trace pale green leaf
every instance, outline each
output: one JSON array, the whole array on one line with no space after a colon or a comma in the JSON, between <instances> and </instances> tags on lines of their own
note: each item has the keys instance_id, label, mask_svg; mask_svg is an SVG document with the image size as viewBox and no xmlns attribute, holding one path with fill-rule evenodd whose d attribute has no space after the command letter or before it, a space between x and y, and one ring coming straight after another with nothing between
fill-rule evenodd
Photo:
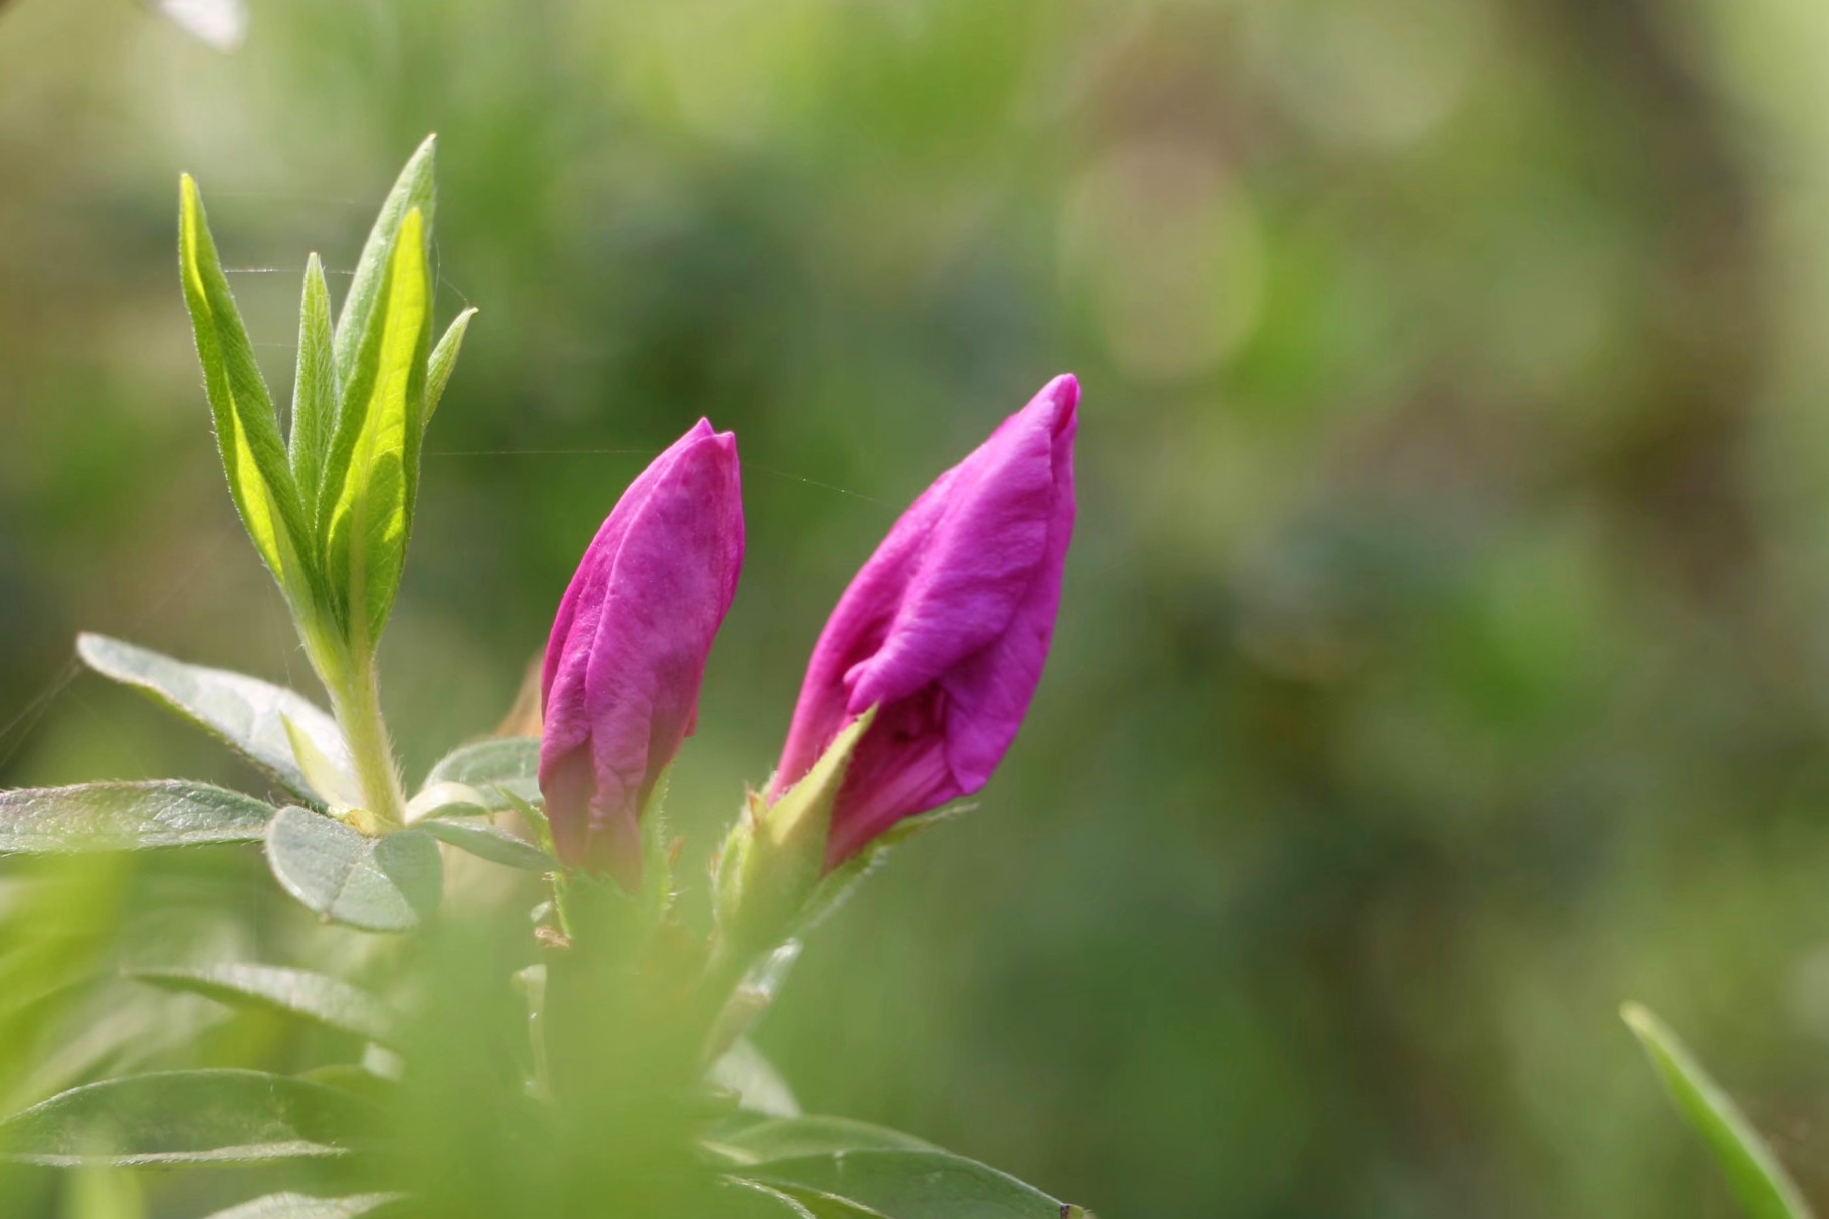
<instances>
[{"instance_id":1,"label":"pale green leaf","mask_svg":"<svg viewBox=\"0 0 1829 1219\"><path fill-rule=\"evenodd\" d=\"M270 868L283 887L305 906L327 919L370 931L405 931L416 927L436 910L442 885L442 866L436 842L416 829L372 839L324 815L294 806L280 810L271 823L265 843Z\"/></svg>"},{"instance_id":2,"label":"pale green leaf","mask_svg":"<svg viewBox=\"0 0 1829 1219\"><path fill-rule=\"evenodd\" d=\"M423 426L428 425L440 402L457 360L469 322L478 310L471 306L460 313L434 347L430 356L425 399Z\"/></svg>"},{"instance_id":3,"label":"pale green leaf","mask_svg":"<svg viewBox=\"0 0 1829 1219\"><path fill-rule=\"evenodd\" d=\"M272 806L245 794L185 779L100 782L62 787L0 791L0 855L149 849L261 840L274 813Z\"/></svg>"},{"instance_id":4,"label":"pale green leaf","mask_svg":"<svg viewBox=\"0 0 1829 1219\"><path fill-rule=\"evenodd\" d=\"M1730 1098L1720 1089L1673 1031L1649 1010L1631 1002L1621 1008L1621 1016L1639 1040L1674 1103L1711 1150L1738 1201L1750 1219L1810 1219L1812 1212L1780 1163Z\"/></svg>"},{"instance_id":5,"label":"pale green leaf","mask_svg":"<svg viewBox=\"0 0 1829 1219\"><path fill-rule=\"evenodd\" d=\"M334 341L329 296L322 265L316 252L308 258L301 304L296 372L289 441L290 462L306 522L316 518L323 471L334 434L340 393L333 348Z\"/></svg>"},{"instance_id":6,"label":"pale green leaf","mask_svg":"<svg viewBox=\"0 0 1829 1219\"><path fill-rule=\"evenodd\" d=\"M320 523L327 581L342 624L360 649L378 639L397 590L411 526L421 443L429 300L424 227L420 212L411 209L401 221L381 291L353 368L343 382L343 399L324 481Z\"/></svg>"},{"instance_id":7,"label":"pale green leaf","mask_svg":"<svg viewBox=\"0 0 1829 1219\"><path fill-rule=\"evenodd\" d=\"M186 1164L246 1164L293 1158L342 1156L371 1142L379 1109L355 1095L306 1081L248 1070L208 1069L151 1073L74 1088L0 1122L0 1147L9 1160L47 1166Z\"/></svg>"},{"instance_id":8,"label":"pale green leaf","mask_svg":"<svg viewBox=\"0 0 1829 1219\"><path fill-rule=\"evenodd\" d=\"M340 1197L318 1197L294 1193L275 1193L212 1214L208 1219L359 1219L405 1197L399 1193L373 1193Z\"/></svg>"},{"instance_id":9,"label":"pale green leaf","mask_svg":"<svg viewBox=\"0 0 1829 1219\"><path fill-rule=\"evenodd\" d=\"M294 795L315 802L321 798L298 765L284 721L296 724L326 758L347 770L347 749L335 720L309 700L292 691L243 674L188 664L157 652L109 637L87 633L77 636L77 655L95 672L143 691L157 702L208 731Z\"/></svg>"},{"instance_id":10,"label":"pale green leaf","mask_svg":"<svg viewBox=\"0 0 1829 1219\"><path fill-rule=\"evenodd\" d=\"M282 716L282 723L297 767L316 796L339 816L361 804L358 786L346 759L334 759L323 750L313 735L287 716Z\"/></svg>"},{"instance_id":11,"label":"pale green leaf","mask_svg":"<svg viewBox=\"0 0 1829 1219\"><path fill-rule=\"evenodd\" d=\"M540 741L534 737L507 737L488 739L459 747L436 763L427 777L425 786L441 782L461 783L476 789L490 800L489 811L501 811L517 807L510 795L524 801L539 801L538 773Z\"/></svg>"},{"instance_id":12,"label":"pale green leaf","mask_svg":"<svg viewBox=\"0 0 1829 1219\"><path fill-rule=\"evenodd\" d=\"M723 1192L715 1211L716 1219L816 1219L813 1212L789 1194L755 1182L728 1178L719 1182Z\"/></svg>"},{"instance_id":13,"label":"pale green leaf","mask_svg":"<svg viewBox=\"0 0 1829 1219\"><path fill-rule=\"evenodd\" d=\"M269 394L221 266L195 182L186 174L181 179L180 242L181 275L225 471L233 499L252 540L287 596L297 605L311 605L314 573L308 566L309 534Z\"/></svg>"},{"instance_id":14,"label":"pale green leaf","mask_svg":"<svg viewBox=\"0 0 1829 1219\"><path fill-rule=\"evenodd\" d=\"M770 1119L750 1123L733 1132L715 1134L709 1141L720 1154L735 1162L752 1165L773 1161L869 1150L885 1151L942 1152L940 1148L915 1137L889 1128L838 1117L808 1116Z\"/></svg>"},{"instance_id":15,"label":"pale green leaf","mask_svg":"<svg viewBox=\"0 0 1829 1219\"><path fill-rule=\"evenodd\" d=\"M738 1038L730 1048L715 1061L708 1074L709 1083L736 1092L742 1109L778 1118L800 1116L800 1107L789 1084L754 1044L746 1038Z\"/></svg>"},{"instance_id":16,"label":"pale green leaf","mask_svg":"<svg viewBox=\"0 0 1829 1219\"><path fill-rule=\"evenodd\" d=\"M299 969L244 963L222 963L192 968L140 968L124 970L125 977L177 992L201 995L230 1006L251 1007L306 1019L332 1029L385 1044L392 1043L395 1015L378 997L339 979Z\"/></svg>"},{"instance_id":17,"label":"pale green leaf","mask_svg":"<svg viewBox=\"0 0 1829 1219\"><path fill-rule=\"evenodd\" d=\"M334 346L336 368L340 384L349 384L373 314L383 293L387 265L406 214L415 209L421 213L428 238L432 230L435 207L435 166L436 136L427 136L403 168L384 203L362 251L337 325Z\"/></svg>"},{"instance_id":18,"label":"pale green leaf","mask_svg":"<svg viewBox=\"0 0 1829 1219\"><path fill-rule=\"evenodd\" d=\"M489 861L524 870L543 873L558 870L557 861L542 849L484 820L440 818L429 818L416 823L418 830L461 850Z\"/></svg>"},{"instance_id":19,"label":"pale green leaf","mask_svg":"<svg viewBox=\"0 0 1829 1219\"><path fill-rule=\"evenodd\" d=\"M1016 1179L973 1160L941 1152L898 1150L859 1150L773 1161L744 1169L741 1176L786 1192L804 1201L822 1197L836 1199L894 1219L1063 1219L1076 1210Z\"/></svg>"},{"instance_id":20,"label":"pale green leaf","mask_svg":"<svg viewBox=\"0 0 1829 1219\"><path fill-rule=\"evenodd\" d=\"M492 811L492 798L467 784L448 781L439 781L426 785L408 801L404 810L404 823L411 825L428 818L460 817L486 814Z\"/></svg>"}]
</instances>

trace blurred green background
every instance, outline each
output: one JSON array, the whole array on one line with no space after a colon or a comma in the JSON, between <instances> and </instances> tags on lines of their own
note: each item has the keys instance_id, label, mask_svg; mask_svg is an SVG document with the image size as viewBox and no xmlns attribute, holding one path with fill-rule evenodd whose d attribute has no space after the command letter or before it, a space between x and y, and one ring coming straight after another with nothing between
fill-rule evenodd
<instances>
[{"instance_id":1,"label":"blurred green background","mask_svg":"<svg viewBox=\"0 0 1829 1219\"><path fill-rule=\"evenodd\" d=\"M177 173L194 172L277 397L288 395L299 273L310 248L346 273L391 175L427 130L440 133L440 315L482 308L430 438L408 581L384 648L384 696L411 774L504 714L578 554L631 475L702 413L741 436L750 530L746 579L715 654L672 804L704 858L745 783L766 779L823 613L902 505L1058 370L1082 377L1081 520L1055 652L1027 729L975 815L917 842L816 937L760 1037L812 1108L902 1125L1115 1218L1724 1216L1731 1204L1615 1016L1621 998L1644 999L1689 1036L1820 1202L1829 1202L1829 80L1829 8L1816 0L479 0L255 0L246 47L220 55L125 0L11 0L0 29L0 784L179 774L249 783L211 744L68 664L74 631L97 628L202 662L310 682L279 600L233 517L210 435L174 264ZM161 922L129 920L156 951Z\"/></svg>"}]
</instances>

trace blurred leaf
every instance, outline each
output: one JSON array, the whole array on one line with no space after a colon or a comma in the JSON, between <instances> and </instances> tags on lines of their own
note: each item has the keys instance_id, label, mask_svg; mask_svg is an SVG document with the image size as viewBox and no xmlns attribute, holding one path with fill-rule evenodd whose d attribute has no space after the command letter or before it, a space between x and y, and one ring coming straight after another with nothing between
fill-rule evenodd
<instances>
[{"instance_id":1,"label":"blurred leaf","mask_svg":"<svg viewBox=\"0 0 1829 1219\"><path fill-rule=\"evenodd\" d=\"M188 664L152 650L99 634L85 633L77 637L77 655L96 673L142 690L161 705L205 729L297 797L316 803L323 799L297 763L285 720L300 728L320 752L346 770L347 752L340 729L330 715L297 693L244 674Z\"/></svg>"},{"instance_id":2,"label":"blurred leaf","mask_svg":"<svg viewBox=\"0 0 1829 1219\"><path fill-rule=\"evenodd\" d=\"M144 1194L134 1176L128 1171L104 1166L84 1166L67 1175L62 1213L64 1219L143 1219L146 1213Z\"/></svg>"},{"instance_id":3,"label":"blurred leaf","mask_svg":"<svg viewBox=\"0 0 1829 1219\"><path fill-rule=\"evenodd\" d=\"M439 781L425 786L407 802L404 815L405 822L410 825L426 819L434 818L474 816L491 812L492 798L477 789L461 783L446 781Z\"/></svg>"},{"instance_id":4,"label":"blurred leaf","mask_svg":"<svg viewBox=\"0 0 1829 1219\"><path fill-rule=\"evenodd\" d=\"M788 1192L801 1199L828 1197L876 1212L890 1219L1065 1219L1076 1211L1019 1181L975 1161L938 1151L860 1150L774 1161L744 1170L741 1176Z\"/></svg>"},{"instance_id":5,"label":"blurred leaf","mask_svg":"<svg viewBox=\"0 0 1829 1219\"><path fill-rule=\"evenodd\" d=\"M315 251L308 258L302 295L294 392L289 441L289 458L307 522L316 519L323 471L336 424L339 396L339 385L333 350L334 339L328 290L321 261Z\"/></svg>"},{"instance_id":6,"label":"blurred leaf","mask_svg":"<svg viewBox=\"0 0 1829 1219\"><path fill-rule=\"evenodd\" d=\"M790 1195L759 1183L735 1179L729 1179L721 1183L725 1192L715 1214L726 1219L815 1219L812 1211Z\"/></svg>"},{"instance_id":7,"label":"blurred leaf","mask_svg":"<svg viewBox=\"0 0 1829 1219\"><path fill-rule=\"evenodd\" d=\"M180 250L182 279L224 468L235 505L260 554L295 607L314 605L315 573L307 567L310 535L278 429L272 401L219 261L195 181L187 174L181 178Z\"/></svg>"},{"instance_id":8,"label":"blurred leaf","mask_svg":"<svg viewBox=\"0 0 1829 1219\"><path fill-rule=\"evenodd\" d=\"M477 312L476 308L470 307L461 312L437 343L430 356L422 428L428 425L438 406L458 358L469 322Z\"/></svg>"},{"instance_id":9,"label":"blurred leaf","mask_svg":"<svg viewBox=\"0 0 1829 1219\"><path fill-rule=\"evenodd\" d=\"M103 781L62 787L0 791L0 854L34 854L102 850L133 850L261 840L275 811L270 805L239 792L187 780Z\"/></svg>"},{"instance_id":10,"label":"blurred leaf","mask_svg":"<svg viewBox=\"0 0 1829 1219\"><path fill-rule=\"evenodd\" d=\"M538 847L488 822L469 819L430 818L416 823L419 830L452 846L489 861L507 866L535 872L552 872L558 869L557 860Z\"/></svg>"},{"instance_id":11,"label":"blurred leaf","mask_svg":"<svg viewBox=\"0 0 1829 1219\"><path fill-rule=\"evenodd\" d=\"M1677 1107L1711 1149L1739 1203L1752 1219L1810 1219L1812 1212L1779 1162L1729 1097L1719 1088L1672 1030L1650 1011L1634 1002L1623 1006L1620 1014L1640 1042Z\"/></svg>"},{"instance_id":12,"label":"blurred leaf","mask_svg":"<svg viewBox=\"0 0 1829 1219\"><path fill-rule=\"evenodd\" d=\"M749 1039L740 1037L713 1065L708 1074L711 1084L737 1092L741 1108L775 1117L799 1117L800 1108L790 1086L773 1065Z\"/></svg>"},{"instance_id":13,"label":"blurred leaf","mask_svg":"<svg viewBox=\"0 0 1829 1219\"><path fill-rule=\"evenodd\" d=\"M178 992L197 994L233 1006L250 1006L300 1017L373 1041L390 1044L395 1016L381 999L339 979L298 969L242 963L223 963L195 968L179 969L141 968L124 970L126 977Z\"/></svg>"},{"instance_id":14,"label":"blurred leaf","mask_svg":"<svg viewBox=\"0 0 1829 1219\"><path fill-rule=\"evenodd\" d=\"M442 883L442 867L435 840L414 829L377 838L369 838L325 815L290 805L274 817L266 839L268 862L280 884L304 905L327 919L370 931L405 931L417 926L437 909Z\"/></svg>"},{"instance_id":15,"label":"blurred leaf","mask_svg":"<svg viewBox=\"0 0 1829 1219\"><path fill-rule=\"evenodd\" d=\"M261 1197L215 1213L207 1219L358 1219L404 1197L398 1193L375 1193L334 1198L315 1197L293 1193L279 1193Z\"/></svg>"},{"instance_id":16,"label":"blurred leaf","mask_svg":"<svg viewBox=\"0 0 1829 1219\"><path fill-rule=\"evenodd\" d=\"M435 168L436 136L428 136L410 157L385 200L363 248L336 329L334 344L335 367L340 385L349 385L386 277L387 266L405 215L416 208L422 215L426 238L430 239L435 217Z\"/></svg>"},{"instance_id":17,"label":"blurred leaf","mask_svg":"<svg viewBox=\"0 0 1829 1219\"><path fill-rule=\"evenodd\" d=\"M153 1073L74 1088L0 1122L0 1145L7 1159L46 1166L168 1164L243 1164L290 1158L340 1156L368 1141L380 1110L348 1093L297 1079L246 1070L212 1069ZM98 1145L112 1149L104 1154L93 1151Z\"/></svg>"},{"instance_id":18,"label":"blurred leaf","mask_svg":"<svg viewBox=\"0 0 1829 1219\"><path fill-rule=\"evenodd\" d=\"M940 1152L938 1147L900 1131L839 1117L814 1116L771 1119L753 1123L729 1134L711 1138L716 1150L742 1163L750 1164L862 1150L889 1150Z\"/></svg>"},{"instance_id":19,"label":"blurred leaf","mask_svg":"<svg viewBox=\"0 0 1829 1219\"><path fill-rule=\"evenodd\" d=\"M371 648L380 635L396 593L411 528L423 421L429 298L424 219L417 209L409 211L400 223L387 274L354 363L343 383L343 401L324 477L320 526L327 578L343 624L359 647Z\"/></svg>"},{"instance_id":20,"label":"blurred leaf","mask_svg":"<svg viewBox=\"0 0 1829 1219\"><path fill-rule=\"evenodd\" d=\"M153 7L165 17L186 32L220 51L229 52L239 49L245 40L248 24L248 13L242 0L151 0Z\"/></svg>"},{"instance_id":21,"label":"blurred leaf","mask_svg":"<svg viewBox=\"0 0 1829 1219\"><path fill-rule=\"evenodd\" d=\"M457 782L478 789L490 802L490 811L502 811L517 807L516 803L492 789L499 788L523 801L536 801L541 798L538 783L539 739L530 737L509 737L485 740L459 747L434 765L426 779L426 786L439 782Z\"/></svg>"}]
</instances>

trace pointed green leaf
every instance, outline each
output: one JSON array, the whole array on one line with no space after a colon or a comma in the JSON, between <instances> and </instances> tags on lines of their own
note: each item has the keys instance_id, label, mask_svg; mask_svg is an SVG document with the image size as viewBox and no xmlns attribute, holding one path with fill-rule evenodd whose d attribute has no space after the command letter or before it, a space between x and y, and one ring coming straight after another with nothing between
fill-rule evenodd
<instances>
[{"instance_id":1,"label":"pointed green leaf","mask_svg":"<svg viewBox=\"0 0 1829 1219\"><path fill-rule=\"evenodd\" d=\"M1730 1098L1719 1088L1674 1032L1649 1010L1631 1002L1622 1007L1621 1016L1642 1045L1675 1105L1708 1145L1727 1178L1731 1190L1751 1219L1810 1219L1811 1210L1779 1162Z\"/></svg>"},{"instance_id":2,"label":"pointed green leaf","mask_svg":"<svg viewBox=\"0 0 1829 1219\"><path fill-rule=\"evenodd\" d=\"M709 1141L720 1154L738 1163L754 1165L774 1161L868 1150L891 1150L939 1153L942 1149L903 1132L863 1122L834 1117L810 1116L768 1119L748 1124L738 1131L714 1135Z\"/></svg>"},{"instance_id":3,"label":"pointed green leaf","mask_svg":"<svg viewBox=\"0 0 1829 1219\"><path fill-rule=\"evenodd\" d=\"M61 787L0 791L0 854L48 854L88 851L135 850L261 840L274 811L271 806L245 794L183 779L92 783Z\"/></svg>"},{"instance_id":4,"label":"pointed green leaf","mask_svg":"<svg viewBox=\"0 0 1829 1219\"><path fill-rule=\"evenodd\" d=\"M349 384L373 314L383 293L387 265L399 230L407 213L416 209L422 214L425 231L430 235L435 211L435 166L436 136L428 136L405 165L383 204L361 254L335 333L335 362L340 384Z\"/></svg>"},{"instance_id":5,"label":"pointed green leaf","mask_svg":"<svg viewBox=\"0 0 1829 1219\"><path fill-rule=\"evenodd\" d=\"M313 574L306 566L309 551L303 511L280 437L271 399L221 266L195 182L186 174L181 179L180 248L182 280L223 463L233 499L248 532L277 581L295 605L310 605Z\"/></svg>"},{"instance_id":6,"label":"pointed green leaf","mask_svg":"<svg viewBox=\"0 0 1829 1219\"><path fill-rule=\"evenodd\" d=\"M316 518L323 471L334 433L339 399L339 385L333 351L333 334L329 296L322 265L315 252L308 259L301 304L297 362L289 442L290 463L303 507L303 520L310 521Z\"/></svg>"},{"instance_id":7,"label":"pointed green leaf","mask_svg":"<svg viewBox=\"0 0 1829 1219\"><path fill-rule=\"evenodd\" d=\"M371 1142L380 1109L351 1094L306 1081L249 1070L213 1069L151 1073L74 1088L0 1122L0 1147L8 1160L47 1166L189 1164L249 1164L284 1159L342 1156Z\"/></svg>"},{"instance_id":8,"label":"pointed green leaf","mask_svg":"<svg viewBox=\"0 0 1829 1219\"><path fill-rule=\"evenodd\" d=\"M340 730L330 715L299 694L244 674L192 665L145 648L105 636L87 633L77 636L77 655L94 671L113 680L136 687L160 704L207 730L295 796L316 803L322 798L297 764L285 723L289 719L327 759L347 771L347 750Z\"/></svg>"},{"instance_id":9,"label":"pointed green leaf","mask_svg":"<svg viewBox=\"0 0 1829 1219\"><path fill-rule=\"evenodd\" d=\"M344 381L343 400L325 479L321 523L326 575L342 623L359 648L378 639L396 593L410 531L422 435L429 300L423 220L415 208L402 219L384 284L352 371Z\"/></svg>"},{"instance_id":10,"label":"pointed green leaf","mask_svg":"<svg viewBox=\"0 0 1829 1219\"><path fill-rule=\"evenodd\" d=\"M274 816L266 838L268 864L281 885L300 902L326 919L375 932L405 931L414 928L436 911L442 885L442 866L436 841L415 829L372 839L322 814L291 805Z\"/></svg>"},{"instance_id":11,"label":"pointed green leaf","mask_svg":"<svg viewBox=\"0 0 1829 1219\"><path fill-rule=\"evenodd\" d=\"M303 970L244 963L223 963L195 968L144 968L124 970L125 977L181 993L198 994L230 1006L249 1006L303 1018L333 1029L384 1044L392 1043L395 1015L381 999L342 980Z\"/></svg>"},{"instance_id":12,"label":"pointed green leaf","mask_svg":"<svg viewBox=\"0 0 1829 1219\"><path fill-rule=\"evenodd\" d=\"M456 363L469 322L477 312L476 307L465 308L451 324L432 351L429 362L423 426L428 425L438 406Z\"/></svg>"},{"instance_id":13,"label":"pointed green leaf","mask_svg":"<svg viewBox=\"0 0 1829 1219\"><path fill-rule=\"evenodd\" d=\"M545 851L484 820L437 818L430 818L416 823L420 831L461 850L492 862L524 870L544 873L558 870L558 862Z\"/></svg>"},{"instance_id":14,"label":"pointed green leaf","mask_svg":"<svg viewBox=\"0 0 1829 1219\"><path fill-rule=\"evenodd\" d=\"M855 1150L769 1162L741 1170L741 1177L785 1191L804 1201L825 1197L880 1213L888 1219L1061 1219L1080 1212L1001 1172L977 1162L943 1152L894 1150Z\"/></svg>"},{"instance_id":15,"label":"pointed green leaf","mask_svg":"<svg viewBox=\"0 0 1829 1219\"><path fill-rule=\"evenodd\" d=\"M539 739L530 736L488 739L459 747L436 763L427 777L425 787L440 782L462 783L478 790L490 801L490 811L503 811L516 807L498 788L523 801L540 800L538 781Z\"/></svg>"},{"instance_id":16,"label":"pointed green leaf","mask_svg":"<svg viewBox=\"0 0 1829 1219\"><path fill-rule=\"evenodd\" d=\"M278 1193L264 1196L213 1214L207 1219L355 1219L375 1213L389 1204L403 1199L406 1195L398 1193L375 1193L337 1197L317 1197L294 1193Z\"/></svg>"}]
</instances>

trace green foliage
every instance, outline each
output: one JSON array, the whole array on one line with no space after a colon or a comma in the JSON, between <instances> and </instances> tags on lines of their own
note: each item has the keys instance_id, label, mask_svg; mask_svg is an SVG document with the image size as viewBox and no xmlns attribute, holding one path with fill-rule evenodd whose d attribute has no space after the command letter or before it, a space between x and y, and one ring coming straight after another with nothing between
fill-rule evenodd
<instances>
[{"instance_id":1,"label":"green foliage","mask_svg":"<svg viewBox=\"0 0 1829 1219\"><path fill-rule=\"evenodd\" d=\"M859 1149L768 1161L743 1169L744 1178L776 1188L809 1204L831 1199L892 1219L1062 1219L1076 1210L980 1163L941 1152L913 1150L884 1150L866 1146Z\"/></svg>"},{"instance_id":2,"label":"green foliage","mask_svg":"<svg viewBox=\"0 0 1829 1219\"><path fill-rule=\"evenodd\" d=\"M298 729L335 766L347 768L347 751L333 717L298 694L242 674L187 664L145 648L97 634L79 634L76 647L78 657L96 673L143 691L161 705L205 729L299 799L318 805L324 800L323 792L301 772L287 723Z\"/></svg>"},{"instance_id":3,"label":"green foliage","mask_svg":"<svg viewBox=\"0 0 1829 1219\"><path fill-rule=\"evenodd\" d=\"M433 816L416 823L418 830L440 841L483 859L510 867L540 873L557 870L557 861L547 852L485 820L445 818Z\"/></svg>"},{"instance_id":4,"label":"green foliage","mask_svg":"<svg viewBox=\"0 0 1829 1219\"><path fill-rule=\"evenodd\" d=\"M489 809L499 811L517 807L503 792L524 801L539 799L538 774L539 742L537 738L514 737L490 739L461 746L438 761L427 775L425 788L443 782L461 783L477 790L490 799Z\"/></svg>"},{"instance_id":5,"label":"green foliage","mask_svg":"<svg viewBox=\"0 0 1829 1219\"><path fill-rule=\"evenodd\" d=\"M0 855L151 849L261 840L274 813L273 807L251 797L212 785L179 780L149 780L91 783L52 788L0 791Z\"/></svg>"},{"instance_id":6,"label":"green foliage","mask_svg":"<svg viewBox=\"0 0 1829 1219\"><path fill-rule=\"evenodd\" d=\"M266 835L266 856L274 876L291 896L325 919L369 931L396 932L413 929L437 910L442 884L442 867L436 841L420 831L405 831L374 839L313 810L290 806L276 813Z\"/></svg>"},{"instance_id":7,"label":"green foliage","mask_svg":"<svg viewBox=\"0 0 1829 1219\"><path fill-rule=\"evenodd\" d=\"M197 994L231 1006L249 1006L282 1013L382 1044L394 1043L397 1017L381 999L338 979L307 971L274 966L224 962L191 968L140 968L124 971L127 978L176 992Z\"/></svg>"},{"instance_id":8,"label":"green foliage","mask_svg":"<svg viewBox=\"0 0 1829 1219\"><path fill-rule=\"evenodd\" d=\"M370 1104L345 1092L306 1081L246 1070L211 1069L152 1073L77 1087L0 1122L0 1153L17 1162L56 1167L84 1165L248 1165L295 1158L341 1157L372 1142L381 1115Z\"/></svg>"},{"instance_id":9,"label":"green foliage","mask_svg":"<svg viewBox=\"0 0 1829 1219\"><path fill-rule=\"evenodd\" d=\"M1675 1105L1709 1147L1749 1219L1811 1219L1813 1212L1761 1137L1670 1028L1643 1006L1627 1003L1620 1014L1643 1047Z\"/></svg>"},{"instance_id":10,"label":"green foliage","mask_svg":"<svg viewBox=\"0 0 1829 1219\"><path fill-rule=\"evenodd\" d=\"M279 1193L265 1196L216 1213L208 1219L356 1219L376 1212L399 1199L400 1194L376 1193L335 1197L317 1197L294 1193Z\"/></svg>"}]
</instances>

